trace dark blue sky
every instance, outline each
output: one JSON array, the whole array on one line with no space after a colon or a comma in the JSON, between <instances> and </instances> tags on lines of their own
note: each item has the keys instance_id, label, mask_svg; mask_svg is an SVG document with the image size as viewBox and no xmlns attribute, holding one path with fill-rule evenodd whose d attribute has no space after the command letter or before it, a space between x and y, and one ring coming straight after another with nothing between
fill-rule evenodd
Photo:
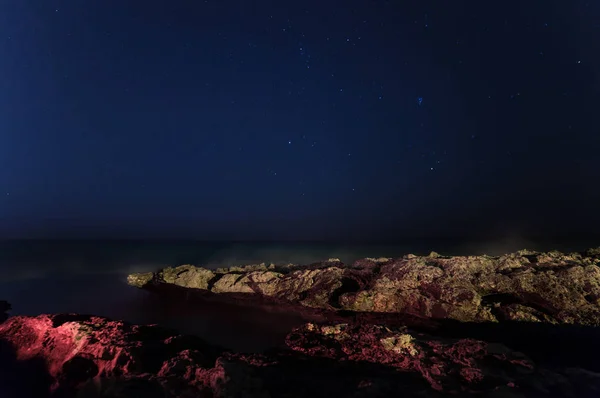
<instances>
[{"instance_id":1,"label":"dark blue sky","mask_svg":"<svg viewBox=\"0 0 600 398\"><path fill-rule=\"evenodd\" d=\"M600 220L600 4L592 1L308 1L61 1L5 0L0 7L0 237L176 237L210 239L391 239L404 237L519 233L537 235L596 233Z\"/></svg>"}]
</instances>

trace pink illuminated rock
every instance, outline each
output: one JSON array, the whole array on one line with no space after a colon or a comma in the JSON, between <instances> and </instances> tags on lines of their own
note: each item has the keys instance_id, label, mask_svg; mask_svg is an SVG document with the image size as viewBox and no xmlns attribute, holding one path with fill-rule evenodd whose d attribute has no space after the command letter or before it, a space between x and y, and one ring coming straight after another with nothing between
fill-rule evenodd
<instances>
[{"instance_id":1,"label":"pink illuminated rock","mask_svg":"<svg viewBox=\"0 0 600 398\"><path fill-rule=\"evenodd\" d=\"M333 396L376 397L402 396L407 397L439 397L447 393L492 397L546 396L551 397L592 397L600 393L600 378L597 374L579 369L550 370L539 367L528 358L503 346L470 339L448 339L416 333L406 329L391 329L383 326L342 324L320 325L311 323L292 331L287 338L289 349L260 354L231 353L210 345L195 337L183 336L156 326L139 326L92 316L68 315L43 315L35 317L14 316L0 326L0 338L3 359L11 349L15 360L4 370L13 372L11 378L22 377L25 381L13 395L4 393L3 397L117 397L121 398L148 397L329 397ZM45 382L36 392L27 395L25 387ZM35 363L39 373L32 373L32 367L23 367L24 363ZM23 369L24 375L18 375L14 369Z\"/></svg>"}]
</instances>

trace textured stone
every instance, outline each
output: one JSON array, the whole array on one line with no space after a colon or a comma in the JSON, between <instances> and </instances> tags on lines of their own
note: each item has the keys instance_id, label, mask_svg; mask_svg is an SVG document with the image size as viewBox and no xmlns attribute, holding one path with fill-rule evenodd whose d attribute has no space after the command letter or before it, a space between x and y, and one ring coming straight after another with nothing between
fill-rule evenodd
<instances>
[{"instance_id":1,"label":"textured stone","mask_svg":"<svg viewBox=\"0 0 600 398\"><path fill-rule=\"evenodd\" d=\"M148 397L178 398L195 397L328 397L332 396L377 397L395 396L401 390L403 397L440 397L444 394L484 397L593 397L600 393L600 376L595 373L581 368L549 369L538 366L529 358L502 345L471 339L452 339L418 333L405 328L390 328L380 325L356 324L307 324L290 332L286 340L290 350L272 351L267 354L232 353L206 343L197 337L185 336L154 326L141 326L99 317L70 314L31 317L17 316L0 325L0 341L3 345L2 360L10 350L14 353L14 363L0 363L12 372L12 379L22 378L24 384L14 397L117 397L121 398ZM28 395L26 388L41 382L35 395ZM23 367L19 364L38 360L36 368Z\"/></svg>"},{"instance_id":2,"label":"textured stone","mask_svg":"<svg viewBox=\"0 0 600 398\"><path fill-rule=\"evenodd\" d=\"M525 250L497 257L485 256L443 256L434 252L427 256L407 255L401 258L366 258L346 266L337 259L304 266L294 265L279 266L262 264L248 267L239 267L214 271L186 265L157 272L151 277L147 274L134 274L129 276L129 283L137 287L150 288L166 284L209 291L220 294L237 293L254 294L286 301L313 308L362 312L399 313L439 319L479 322L495 322L508 320L562 324L600 325L600 249L591 249L583 253L566 254L556 251L541 253Z\"/></svg>"}]
</instances>

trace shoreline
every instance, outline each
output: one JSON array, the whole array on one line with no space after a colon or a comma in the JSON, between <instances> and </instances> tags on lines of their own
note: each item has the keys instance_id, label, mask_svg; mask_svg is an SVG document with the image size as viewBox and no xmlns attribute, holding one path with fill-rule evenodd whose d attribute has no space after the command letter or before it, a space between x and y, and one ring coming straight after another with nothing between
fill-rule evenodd
<instances>
[{"instance_id":1,"label":"shoreline","mask_svg":"<svg viewBox=\"0 0 600 398\"><path fill-rule=\"evenodd\" d=\"M443 256L434 252L427 256L406 255L400 258L363 259L347 265L336 259L305 265L263 264L212 270L187 265L128 276L129 285L148 291L156 311L181 315L181 319L199 319L207 311L227 316L229 310L265 321L265 326L291 315L298 316L294 324L280 324L283 343L255 353L227 349L193 336L156 325L141 325L90 315L66 314L9 317L0 326L0 370L13 376L0 380L0 391L7 397L95 397L110 393L133 398L143 390L145 396L180 398L191 396L234 397L308 396L329 397L335 393L354 397L389 396L403 390L405 396L438 397L447 394L518 397L527 396L592 397L600 390L600 365L596 360L600 347L600 247L577 253L519 251L502 256ZM8 303L0 301L0 309L9 310Z\"/></svg>"}]
</instances>

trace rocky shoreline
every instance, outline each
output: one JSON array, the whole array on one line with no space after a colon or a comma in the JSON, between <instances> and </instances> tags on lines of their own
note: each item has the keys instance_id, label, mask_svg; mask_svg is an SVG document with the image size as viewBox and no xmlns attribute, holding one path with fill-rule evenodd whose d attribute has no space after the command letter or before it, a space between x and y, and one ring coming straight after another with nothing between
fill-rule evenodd
<instances>
[{"instance_id":1,"label":"rocky shoreline","mask_svg":"<svg viewBox=\"0 0 600 398\"><path fill-rule=\"evenodd\" d=\"M438 397L449 395L487 397L600 397L600 328L600 248L571 254L522 251L504 256L443 257L435 253L423 257L409 255L396 259L362 259L348 266L335 259L311 265L257 265L214 270L186 265L128 277L128 284L154 292L160 299L191 308L221 301L265 308L270 311L294 311L302 314L307 323L289 331L283 347L256 354L234 352L156 325L140 325L88 315L66 314L10 317L0 324L0 396L5 397L178 397L391 397ZM9 304L0 300L0 315L11 309Z\"/></svg>"},{"instance_id":2,"label":"rocky shoreline","mask_svg":"<svg viewBox=\"0 0 600 398\"><path fill-rule=\"evenodd\" d=\"M600 326L600 247L581 253L565 254L557 251L542 253L524 250L498 257L484 256L442 256L436 253L425 256L407 255L401 258L361 259L352 264L344 264L337 259L309 265L269 265L263 264L214 270L188 265L166 268L157 272L131 274L128 278L129 285L150 290L159 290L166 286L221 295L256 296L278 302L297 303L304 307L321 310L403 314L432 319L451 319L463 322L486 322L519 321Z\"/></svg>"}]
</instances>

